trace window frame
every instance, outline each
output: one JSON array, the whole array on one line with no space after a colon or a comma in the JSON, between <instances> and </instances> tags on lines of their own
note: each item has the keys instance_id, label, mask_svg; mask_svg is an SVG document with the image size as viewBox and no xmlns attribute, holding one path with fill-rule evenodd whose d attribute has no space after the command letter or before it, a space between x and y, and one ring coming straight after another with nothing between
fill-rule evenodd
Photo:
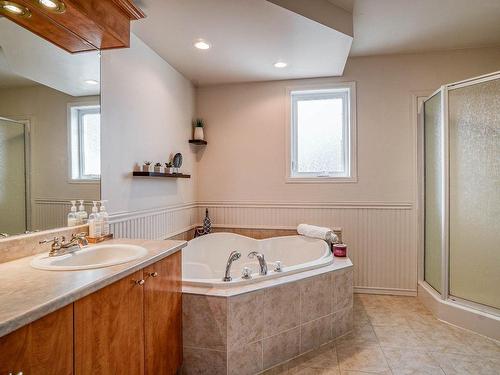
<instances>
[{"instance_id":1,"label":"window frame","mask_svg":"<svg viewBox=\"0 0 500 375\"><path fill-rule=\"evenodd\" d=\"M295 86L286 88L286 178L286 183L357 183L356 136L356 87L355 82L341 82L339 83L329 83L323 84ZM331 173L327 175L323 175L316 173L296 172L295 167L297 164L297 123L296 102L301 99L308 99L310 100L340 97L344 98L344 121L343 125L344 147L344 165L347 171L341 174Z\"/></svg>"},{"instance_id":2,"label":"window frame","mask_svg":"<svg viewBox=\"0 0 500 375\"><path fill-rule=\"evenodd\" d=\"M101 175L86 175L83 173L84 169L83 140L83 117L87 114L93 114L100 113L100 105L92 103L69 103L68 107L68 179L69 183L99 184L101 179ZM75 131L78 136L77 155L76 162L78 165L78 177L73 177L73 165L75 161L73 149L73 134Z\"/></svg>"}]
</instances>

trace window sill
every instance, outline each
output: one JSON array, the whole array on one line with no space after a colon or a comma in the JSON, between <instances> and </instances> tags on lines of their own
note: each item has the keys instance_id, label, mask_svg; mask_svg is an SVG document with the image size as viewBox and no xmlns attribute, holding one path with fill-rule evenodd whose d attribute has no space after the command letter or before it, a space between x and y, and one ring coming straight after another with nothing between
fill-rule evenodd
<instances>
[{"instance_id":1,"label":"window sill","mask_svg":"<svg viewBox=\"0 0 500 375\"><path fill-rule=\"evenodd\" d=\"M83 179L71 179L67 181L70 184L92 184L99 185L101 180L100 179L96 180L92 180L88 179L89 180Z\"/></svg>"},{"instance_id":2,"label":"window sill","mask_svg":"<svg viewBox=\"0 0 500 375\"><path fill-rule=\"evenodd\" d=\"M328 183L332 184L337 183L357 183L357 177L295 177L287 176L286 183L292 184L296 183L301 184L305 183L306 184L317 184Z\"/></svg>"}]
</instances>

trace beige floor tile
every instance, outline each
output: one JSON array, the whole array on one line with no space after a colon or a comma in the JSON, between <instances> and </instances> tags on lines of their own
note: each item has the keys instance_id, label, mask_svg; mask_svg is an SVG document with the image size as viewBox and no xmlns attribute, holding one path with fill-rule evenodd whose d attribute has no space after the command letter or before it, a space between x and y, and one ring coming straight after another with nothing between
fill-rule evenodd
<instances>
[{"instance_id":1,"label":"beige floor tile","mask_svg":"<svg viewBox=\"0 0 500 375\"><path fill-rule=\"evenodd\" d=\"M352 370L369 372L384 371L389 370L387 362L380 347L377 345L352 345L347 346L341 346L337 347L337 351L340 368L343 371L347 371Z\"/></svg>"},{"instance_id":2,"label":"beige floor tile","mask_svg":"<svg viewBox=\"0 0 500 375\"><path fill-rule=\"evenodd\" d=\"M377 372L371 372L353 371L341 371L341 375L375 375L373 374L380 375L392 375L392 374L391 370L383 370L385 371Z\"/></svg>"},{"instance_id":3,"label":"beige floor tile","mask_svg":"<svg viewBox=\"0 0 500 375\"><path fill-rule=\"evenodd\" d=\"M425 348L425 343L410 329L408 325L400 325L398 326L374 326L373 328L381 346L383 347L406 348Z\"/></svg>"},{"instance_id":4,"label":"beige floor tile","mask_svg":"<svg viewBox=\"0 0 500 375\"><path fill-rule=\"evenodd\" d=\"M433 358L437 361L445 373L447 375L496 375L500 374L500 366L494 361L483 358L485 357L474 355L457 354L437 353L432 353Z\"/></svg>"},{"instance_id":5,"label":"beige floor tile","mask_svg":"<svg viewBox=\"0 0 500 375\"><path fill-rule=\"evenodd\" d=\"M431 374L444 375L443 371L441 370L437 361L429 354L422 350L410 349L382 348L385 358L386 358L391 369L394 374Z\"/></svg>"},{"instance_id":6,"label":"beige floor tile","mask_svg":"<svg viewBox=\"0 0 500 375\"><path fill-rule=\"evenodd\" d=\"M298 368L289 369L287 374L294 375L340 375L340 370L337 368L334 369L332 368L327 369L323 368L314 368L302 367Z\"/></svg>"},{"instance_id":7,"label":"beige floor tile","mask_svg":"<svg viewBox=\"0 0 500 375\"><path fill-rule=\"evenodd\" d=\"M309 368L338 369L338 362L336 349L334 344L332 343L323 346L318 349L300 356L300 357L289 362L289 368L307 367Z\"/></svg>"},{"instance_id":8,"label":"beige floor tile","mask_svg":"<svg viewBox=\"0 0 500 375\"><path fill-rule=\"evenodd\" d=\"M373 326L370 324L366 324L368 325L356 326L354 327L352 332L341 337L335 340L338 346L344 345L363 344L368 344L372 343L374 344L378 344L378 339L376 335Z\"/></svg>"}]
</instances>

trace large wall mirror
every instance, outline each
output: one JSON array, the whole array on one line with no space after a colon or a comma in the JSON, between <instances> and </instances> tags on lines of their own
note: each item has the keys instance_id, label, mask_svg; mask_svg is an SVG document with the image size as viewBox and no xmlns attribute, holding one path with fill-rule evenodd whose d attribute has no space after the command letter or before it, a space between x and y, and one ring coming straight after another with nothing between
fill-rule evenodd
<instances>
[{"instance_id":1,"label":"large wall mirror","mask_svg":"<svg viewBox=\"0 0 500 375\"><path fill-rule=\"evenodd\" d=\"M92 201L100 199L100 62L98 51L70 54L5 18L0 19L0 237L66 226L71 200L83 200L88 212Z\"/></svg>"}]
</instances>

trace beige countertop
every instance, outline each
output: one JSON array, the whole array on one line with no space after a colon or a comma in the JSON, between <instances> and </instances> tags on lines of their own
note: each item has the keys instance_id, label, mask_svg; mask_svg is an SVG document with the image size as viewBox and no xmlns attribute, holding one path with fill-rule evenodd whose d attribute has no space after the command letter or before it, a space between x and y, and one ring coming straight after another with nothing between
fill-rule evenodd
<instances>
[{"instance_id":1,"label":"beige countertop","mask_svg":"<svg viewBox=\"0 0 500 375\"><path fill-rule=\"evenodd\" d=\"M76 271L49 271L34 269L29 265L34 256L27 257L0 264L0 337L9 334L15 330L102 288L174 253L186 246L187 242L170 240L161 241L122 239L106 241L105 244L119 244L123 243L142 246L149 250L147 255L131 262L109 267Z\"/></svg>"}]
</instances>

